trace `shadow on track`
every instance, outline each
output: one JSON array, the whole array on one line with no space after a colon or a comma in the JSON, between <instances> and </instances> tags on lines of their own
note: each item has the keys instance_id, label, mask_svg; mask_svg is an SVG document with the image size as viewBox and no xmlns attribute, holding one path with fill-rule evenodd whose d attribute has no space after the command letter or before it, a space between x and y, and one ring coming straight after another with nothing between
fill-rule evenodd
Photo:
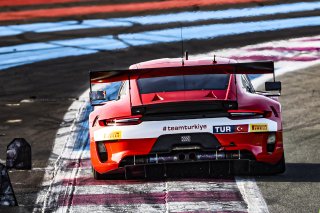
<instances>
[{"instance_id":1,"label":"shadow on track","mask_svg":"<svg viewBox=\"0 0 320 213\"><path fill-rule=\"evenodd\" d=\"M256 177L257 181L266 182L320 182L320 163L286 163L286 172L280 175L270 176L262 176Z\"/></svg>"}]
</instances>

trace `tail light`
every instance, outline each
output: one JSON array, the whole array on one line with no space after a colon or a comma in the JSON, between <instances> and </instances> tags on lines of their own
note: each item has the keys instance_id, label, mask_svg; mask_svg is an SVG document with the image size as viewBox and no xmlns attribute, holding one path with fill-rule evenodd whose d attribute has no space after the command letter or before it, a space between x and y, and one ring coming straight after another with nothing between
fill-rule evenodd
<instances>
[{"instance_id":1,"label":"tail light","mask_svg":"<svg viewBox=\"0 0 320 213\"><path fill-rule=\"evenodd\" d=\"M273 152L275 148L276 139L276 135L275 133L271 133L268 135L267 144L267 152L271 153Z\"/></svg>"},{"instance_id":2,"label":"tail light","mask_svg":"<svg viewBox=\"0 0 320 213\"><path fill-rule=\"evenodd\" d=\"M105 162L106 162L108 158L108 154L105 146L103 142L98 142L97 144L98 154L100 161L104 163Z\"/></svg>"},{"instance_id":3,"label":"tail light","mask_svg":"<svg viewBox=\"0 0 320 213\"><path fill-rule=\"evenodd\" d=\"M271 111L251 110L229 110L228 113L230 118L247 118L245 117L254 118L258 118L269 117L273 114L272 113Z\"/></svg>"},{"instance_id":4,"label":"tail light","mask_svg":"<svg viewBox=\"0 0 320 213\"><path fill-rule=\"evenodd\" d=\"M99 125L102 126L115 126L132 125L136 125L141 123L141 116L132 116L134 117L117 118L101 120L99 120Z\"/></svg>"}]
</instances>

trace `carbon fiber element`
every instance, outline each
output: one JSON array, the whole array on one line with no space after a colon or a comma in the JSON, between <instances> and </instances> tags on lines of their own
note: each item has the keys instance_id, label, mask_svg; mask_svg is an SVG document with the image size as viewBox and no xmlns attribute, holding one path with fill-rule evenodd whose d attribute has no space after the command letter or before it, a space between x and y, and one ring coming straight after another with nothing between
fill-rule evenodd
<instances>
[{"instance_id":1,"label":"carbon fiber element","mask_svg":"<svg viewBox=\"0 0 320 213\"><path fill-rule=\"evenodd\" d=\"M247 175L251 174L251 168L252 160L220 160L216 161L189 162L179 163L165 163L161 164L145 165L125 166L125 179L131 179L150 178L150 179L167 177L172 178L184 178L197 177L197 178L226 176L237 175Z\"/></svg>"},{"instance_id":2,"label":"carbon fiber element","mask_svg":"<svg viewBox=\"0 0 320 213\"><path fill-rule=\"evenodd\" d=\"M153 147L150 153L167 153L171 152L174 148L178 148L180 147L182 148L192 146L198 146L203 150L216 150L220 148L221 146L220 144L214 135L209 133L192 133L190 134L173 134L163 135L158 138ZM188 138L188 140L184 139Z\"/></svg>"},{"instance_id":3,"label":"carbon fiber element","mask_svg":"<svg viewBox=\"0 0 320 213\"><path fill-rule=\"evenodd\" d=\"M132 106L132 114L135 115L143 114L144 115L163 115L167 116L172 115L178 115L188 113L197 113L201 112L202 114L213 113L221 113L226 112L231 109L237 109L239 104L235 101L216 100L214 101L193 101L173 102L165 103L153 104L138 106Z\"/></svg>"}]
</instances>

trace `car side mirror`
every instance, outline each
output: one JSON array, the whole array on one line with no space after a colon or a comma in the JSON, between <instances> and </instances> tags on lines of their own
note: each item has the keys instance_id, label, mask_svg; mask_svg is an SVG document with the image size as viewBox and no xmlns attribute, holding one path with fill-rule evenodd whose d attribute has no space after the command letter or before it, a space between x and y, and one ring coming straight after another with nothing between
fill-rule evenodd
<instances>
[{"instance_id":1,"label":"car side mirror","mask_svg":"<svg viewBox=\"0 0 320 213\"><path fill-rule=\"evenodd\" d=\"M265 82L265 90L268 91L281 91L281 82L277 82L279 81L275 82Z\"/></svg>"},{"instance_id":2,"label":"car side mirror","mask_svg":"<svg viewBox=\"0 0 320 213\"><path fill-rule=\"evenodd\" d=\"M100 90L98 91L91 91L90 94L90 102L92 106L97 106L102 105L108 100L107 98L107 94L105 90Z\"/></svg>"},{"instance_id":3,"label":"car side mirror","mask_svg":"<svg viewBox=\"0 0 320 213\"><path fill-rule=\"evenodd\" d=\"M106 91L91 91L90 95L91 101L102 100L106 100L107 98Z\"/></svg>"}]
</instances>

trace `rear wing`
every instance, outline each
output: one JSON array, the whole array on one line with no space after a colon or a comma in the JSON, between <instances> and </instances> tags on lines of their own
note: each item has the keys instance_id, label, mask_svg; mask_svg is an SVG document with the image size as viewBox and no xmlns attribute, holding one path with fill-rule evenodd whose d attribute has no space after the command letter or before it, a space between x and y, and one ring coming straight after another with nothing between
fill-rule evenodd
<instances>
[{"instance_id":1,"label":"rear wing","mask_svg":"<svg viewBox=\"0 0 320 213\"><path fill-rule=\"evenodd\" d=\"M270 61L263 62L238 63L222 64L215 64L209 65L191 66L171 67L151 68L119 70L90 71L90 84L95 83L106 83L120 81L129 80L131 77L136 76L140 78L157 77L165 76L184 75L209 74L270 74L274 73L274 62Z\"/></svg>"},{"instance_id":2,"label":"rear wing","mask_svg":"<svg viewBox=\"0 0 320 213\"><path fill-rule=\"evenodd\" d=\"M105 91L92 92L92 85L97 84L110 83L120 81L125 81L129 80L129 89L131 89L130 83L130 79L139 78L148 78L165 76L186 75L209 74L274 74L274 62L270 61L264 61L262 62L238 63L205 65L195 66L168 67L152 68L135 69L119 70L115 70L93 71L90 72L90 99L92 106L92 100L103 100L105 97ZM130 96L131 99L131 93Z\"/></svg>"}]
</instances>

